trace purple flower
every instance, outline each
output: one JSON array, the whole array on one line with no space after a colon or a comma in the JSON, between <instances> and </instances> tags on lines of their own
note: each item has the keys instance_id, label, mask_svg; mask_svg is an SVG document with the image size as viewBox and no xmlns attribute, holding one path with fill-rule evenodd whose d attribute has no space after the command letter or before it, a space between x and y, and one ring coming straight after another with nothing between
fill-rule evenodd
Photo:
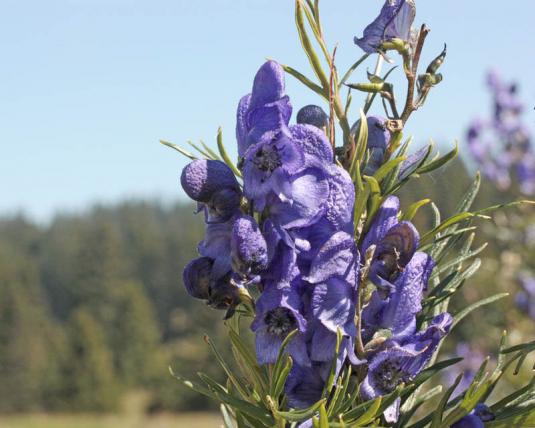
<instances>
[{"instance_id":1,"label":"purple flower","mask_svg":"<svg viewBox=\"0 0 535 428\"><path fill-rule=\"evenodd\" d=\"M281 198L281 194L277 195L273 192L266 201L269 208L269 215L271 219L282 227L286 229L307 227L317 222L324 214L327 208L327 201L329 194L329 178L324 169L320 167L310 167L294 175L284 183L287 197Z\"/></svg>"},{"instance_id":2,"label":"purple flower","mask_svg":"<svg viewBox=\"0 0 535 428\"><path fill-rule=\"evenodd\" d=\"M284 71L280 65L273 61L266 61L258 71L254 80L252 92L241 99L238 106L236 132L238 144L238 155L242 157L250 145L260 141L264 134L276 132L287 125L291 116L292 108L288 98L285 93Z\"/></svg>"},{"instance_id":3,"label":"purple flower","mask_svg":"<svg viewBox=\"0 0 535 428\"><path fill-rule=\"evenodd\" d=\"M308 166L317 165L317 160L326 165L333 163L334 159L332 146L323 131L312 125L304 124L298 124L296 125L291 125L290 130L293 140L300 146L304 153L305 157L305 164Z\"/></svg>"},{"instance_id":4,"label":"purple flower","mask_svg":"<svg viewBox=\"0 0 535 428\"><path fill-rule=\"evenodd\" d=\"M266 242L269 267L263 274L263 279L276 284L278 288L289 286L292 280L296 278L299 274L297 266L297 252L299 251L295 243L287 232L280 226L267 219L264 223L263 232Z\"/></svg>"},{"instance_id":5,"label":"purple flower","mask_svg":"<svg viewBox=\"0 0 535 428\"><path fill-rule=\"evenodd\" d=\"M367 53L373 53L379 50L383 42L396 38L408 41L410 37L411 27L414 20L416 11L414 0L387 0L382 8L378 17L370 24L366 27L362 38L354 37L354 42Z\"/></svg>"},{"instance_id":6,"label":"purple flower","mask_svg":"<svg viewBox=\"0 0 535 428\"><path fill-rule=\"evenodd\" d=\"M366 401L390 393L402 382L409 382L424 369L431 359L441 339L448 333L452 323L452 317L447 313L443 313L434 318L428 328L399 343L395 341L386 342L384 349L374 355L369 363L368 372L361 386L361 395ZM386 420L391 423L397 421L399 409L399 398L385 413Z\"/></svg>"},{"instance_id":7,"label":"purple flower","mask_svg":"<svg viewBox=\"0 0 535 428\"><path fill-rule=\"evenodd\" d=\"M374 244L374 254L370 265L369 278L377 287L384 297L396 289L395 282L399 275L405 268L411 260L419 243L419 235L413 224L407 221L398 222L399 202L398 197L390 196L384 202L379 209L363 242L361 255L365 256L368 249ZM421 265L418 265L417 272L409 271L409 275L419 274L420 280L427 281L432 266L430 260L425 260L426 275L422 277ZM422 257L419 262L425 262Z\"/></svg>"},{"instance_id":8,"label":"purple flower","mask_svg":"<svg viewBox=\"0 0 535 428\"><path fill-rule=\"evenodd\" d=\"M249 147L244 155L243 167L244 189L245 196L253 202L256 210L262 211L266 204L266 199L271 193L283 201L292 201L293 195L289 182L291 177L302 169L304 165L304 154L300 146L293 141L290 133L287 129L278 131L277 135L267 135L259 142Z\"/></svg>"},{"instance_id":9,"label":"purple flower","mask_svg":"<svg viewBox=\"0 0 535 428\"><path fill-rule=\"evenodd\" d=\"M302 309L302 302L300 296L294 287L277 288L273 286L268 286L257 301L256 316L250 328L256 333L256 351L258 364L268 364L275 363L283 341L291 331L298 329L299 333L288 344L286 350L297 363L305 366L310 364L304 337L307 325L305 318L301 313Z\"/></svg>"},{"instance_id":10,"label":"purple flower","mask_svg":"<svg viewBox=\"0 0 535 428\"><path fill-rule=\"evenodd\" d=\"M224 189L232 189L239 193L240 190L239 185L233 172L223 161L213 160L198 159L191 162L183 169L181 176L181 185L188 196L192 199L198 202L208 203L215 193Z\"/></svg>"},{"instance_id":11,"label":"purple flower","mask_svg":"<svg viewBox=\"0 0 535 428\"><path fill-rule=\"evenodd\" d=\"M213 260L207 257L201 257L191 261L184 269L183 274L183 282L188 294L197 299L208 300L209 296L209 288L213 263Z\"/></svg>"},{"instance_id":12,"label":"purple flower","mask_svg":"<svg viewBox=\"0 0 535 428\"><path fill-rule=\"evenodd\" d=\"M434 265L432 258L425 253L417 252L396 280L394 291L384 300L377 291L373 293L370 301L363 311L363 326L365 330L365 335L370 338L377 331L381 329L390 329L394 340L399 340L415 333L416 324L416 316L422 309L421 302L425 288Z\"/></svg>"},{"instance_id":13,"label":"purple flower","mask_svg":"<svg viewBox=\"0 0 535 428\"><path fill-rule=\"evenodd\" d=\"M316 105L308 105L303 107L298 111L297 115L296 120L298 124L307 124L312 125L320 129L325 128L329 125L329 118L322 108Z\"/></svg>"},{"instance_id":14,"label":"purple flower","mask_svg":"<svg viewBox=\"0 0 535 428\"><path fill-rule=\"evenodd\" d=\"M320 399L325 385L325 381L321 374L322 363L313 363L312 365L306 366L301 366L297 364L293 366L285 386L285 391L288 398L289 407L299 409L308 407L312 405Z\"/></svg>"},{"instance_id":15,"label":"purple flower","mask_svg":"<svg viewBox=\"0 0 535 428\"><path fill-rule=\"evenodd\" d=\"M521 286L521 290L517 294L515 300L516 305L519 309L527 314L533 319L535 320L535 277L524 273L519 275L519 281Z\"/></svg>"},{"instance_id":16,"label":"purple flower","mask_svg":"<svg viewBox=\"0 0 535 428\"><path fill-rule=\"evenodd\" d=\"M208 305L216 309L227 310L226 318L230 317L234 312L236 306L240 303L240 299L238 287L231 282L231 274L230 270L223 273L214 269L214 260L208 257L201 257L191 261L185 268L183 272L183 281L188 294L196 298L207 301Z\"/></svg>"},{"instance_id":17,"label":"purple flower","mask_svg":"<svg viewBox=\"0 0 535 428\"><path fill-rule=\"evenodd\" d=\"M368 132L367 149L369 152L369 158L363 172L367 175L373 175L382 164L384 161L384 157L387 149L390 143L391 135L385 125L386 119L379 116L367 116L367 122ZM360 119L351 127L351 133L355 141L358 139L360 127Z\"/></svg>"},{"instance_id":18,"label":"purple flower","mask_svg":"<svg viewBox=\"0 0 535 428\"><path fill-rule=\"evenodd\" d=\"M232 268L239 276L246 280L250 280L267 268L268 260L267 244L254 218L244 215L242 215L235 220L233 225L231 241L230 243Z\"/></svg>"}]
</instances>

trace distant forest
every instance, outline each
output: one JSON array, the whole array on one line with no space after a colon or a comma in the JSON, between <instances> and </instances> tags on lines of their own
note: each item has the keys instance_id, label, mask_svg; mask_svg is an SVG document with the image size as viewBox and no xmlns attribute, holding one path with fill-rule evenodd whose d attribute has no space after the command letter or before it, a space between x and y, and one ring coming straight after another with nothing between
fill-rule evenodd
<instances>
[{"instance_id":1,"label":"distant forest","mask_svg":"<svg viewBox=\"0 0 535 428\"><path fill-rule=\"evenodd\" d=\"M214 311L186 295L181 277L183 267L195 254L195 248L203 234L203 218L194 215L194 206L182 202L168 208L153 202L133 201L110 206L97 206L82 214L56 216L47 226L39 226L22 215L0 218L0 393L0 412L38 411L114 411L125 392L140 389L150 394L147 411L194 409L207 409L208 403L203 398L190 393L169 375L168 366L180 373L208 372L214 375L219 372L202 338L203 334L209 334L224 352L228 352L221 312ZM401 195L404 207L416 200L431 196L444 211L444 217L453 210L470 179L461 163L457 162L443 172L428 179L414 180ZM418 227L424 231L430 227L430 211L425 208L417 215ZM480 199L480 205L496 201L496 194L487 189ZM494 319L496 326L503 320Z\"/></svg>"}]
</instances>

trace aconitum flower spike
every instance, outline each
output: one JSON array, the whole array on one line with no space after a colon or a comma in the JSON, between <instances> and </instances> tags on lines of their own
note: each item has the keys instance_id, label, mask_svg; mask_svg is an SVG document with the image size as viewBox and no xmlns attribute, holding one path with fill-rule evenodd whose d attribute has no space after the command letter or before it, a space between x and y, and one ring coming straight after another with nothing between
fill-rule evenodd
<instances>
[{"instance_id":1,"label":"aconitum flower spike","mask_svg":"<svg viewBox=\"0 0 535 428\"><path fill-rule=\"evenodd\" d=\"M199 159L191 162L183 169L181 176L181 185L188 196L192 199L198 202L209 202L215 192L227 188L233 189L239 192L239 185L233 172L224 162L217 160L211 160Z\"/></svg>"},{"instance_id":2,"label":"aconitum flower spike","mask_svg":"<svg viewBox=\"0 0 535 428\"><path fill-rule=\"evenodd\" d=\"M408 41L410 37L411 27L415 17L416 9L414 0L386 0L382 8L378 17L370 24L366 27L362 38L354 37L354 42L367 53L372 53L377 52L380 48L382 43L395 38Z\"/></svg>"},{"instance_id":3,"label":"aconitum flower spike","mask_svg":"<svg viewBox=\"0 0 535 428\"><path fill-rule=\"evenodd\" d=\"M254 218L246 215L242 215L235 220L232 230L231 243L231 259L233 270L245 279L250 279L254 276L257 275L267 268L268 262L268 254L266 242Z\"/></svg>"},{"instance_id":4,"label":"aconitum flower spike","mask_svg":"<svg viewBox=\"0 0 535 428\"><path fill-rule=\"evenodd\" d=\"M384 161L385 154L390 144L391 135L386 126L386 119L379 116L367 116L367 122L368 132L367 149L370 154L368 161L363 172L367 175L373 175L382 164ZM353 124L351 130L351 134L356 142L357 141L360 128L360 119Z\"/></svg>"},{"instance_id":5,"label":"aconitum flower spike","mask_svg":"<svg viewBox=\"0 0 535 428\"><path fill-rule=\"evenodd\" d=\"M325 128L329 125L329 117L320 106L314 105L308 105L303 107L298 111L297 115L296 120L298 124L307 124L312 125L320 129Z\"/></svg>"}]
</instances>

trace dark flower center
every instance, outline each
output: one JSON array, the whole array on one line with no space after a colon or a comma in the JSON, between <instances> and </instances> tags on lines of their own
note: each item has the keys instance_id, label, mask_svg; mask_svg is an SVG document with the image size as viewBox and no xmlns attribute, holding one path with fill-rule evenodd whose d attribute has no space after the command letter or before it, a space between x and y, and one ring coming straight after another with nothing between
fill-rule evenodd
<instances>
[{"instance_id":1,"label":"dark flower center","mask_svg":"<svg viewBox=\"0 0 535 428\"><path fill-rule=\"evenodd\" d=\"M407 377L407 374L402 370L401 365L399 360L386 360L380 364L380 365L374 372L373 376L374 382L383 393L388 393L393 391L399 384L403 380Z\"/></svg>"},{"instance_id":2,"label":"dark flower center","mask_svg":"<svg viewBox=\"0 0 535 428\"><path fill-rule=\"evenodd\" d=\"M254 157L253 162L258 169L265 172L273 172L274 170L282 165L280 155L277 149L274 145L270 146L264 145L256 152Z\"/></svg>"},{"instance_id":3,"label":"dark flower center","mask_svg":"<svg viewBox=\"0 0 535 428\"><path fill-rule=\"evenodd\" d=\"M267 326L267 333L278 336L283 336L287 334L291 331L295 329L297 323L292 311L287 308L279 307L267 312L264 318L264 321Z\"/></svg>"},{"instance_id":4,"label":"dark flower center","mask_svg":"<svg viewBox=\"0 0 535 428\"><path fill-rule=\"evenodd\" d=\"M403 267L399 264L400 258L400 254L399 250L395 247L390 247L376 258L381 263L382 267L381 271L383 278L391 280L395 278L399 272L403 271Z\"/></svg>"}]
</instances>

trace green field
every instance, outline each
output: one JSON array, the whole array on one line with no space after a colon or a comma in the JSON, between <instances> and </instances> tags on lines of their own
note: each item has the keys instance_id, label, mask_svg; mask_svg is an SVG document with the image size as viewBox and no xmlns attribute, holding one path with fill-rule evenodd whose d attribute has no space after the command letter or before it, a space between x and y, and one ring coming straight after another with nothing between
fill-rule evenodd
<instances>
[{"instance_id":1,"label":"green field","mask_svg":"<svg viewBox=\"0 0 535 428\"><path fill-rule=\"evenodd\" d=\"M6 416L0 417L0 428L186 428L190 427L199 428L216 428L222 425L219 414L201 413L185 413L183 414L168 414L155 416L127 415L71 415L63 414L59 415L37 414L30 414Z\"/></svg>"}]
</instances>

